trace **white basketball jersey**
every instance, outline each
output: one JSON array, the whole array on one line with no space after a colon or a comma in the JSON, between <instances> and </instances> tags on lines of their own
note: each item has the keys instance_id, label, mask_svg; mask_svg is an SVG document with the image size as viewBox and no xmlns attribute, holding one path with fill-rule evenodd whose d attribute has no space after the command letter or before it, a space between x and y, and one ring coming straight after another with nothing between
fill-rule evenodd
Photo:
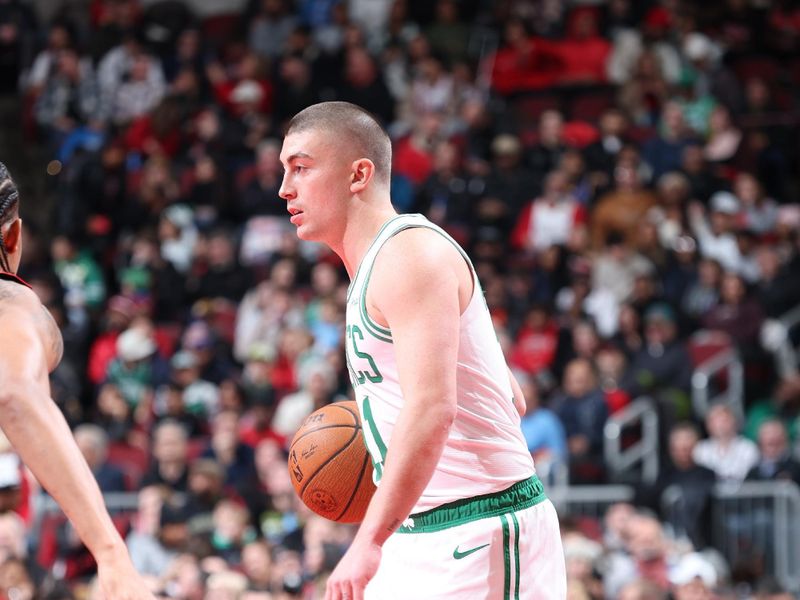
<instances>
[{"instance_id":1,"label":"white basketball jersey","mask_svg":"<svg viewBox=\"0 0 800 600\"><path fill-rule=\"evenodd\" d=\"M457 370L457 414L442 455L432 478L412 511L418 513L452 501L500 491L534 474L534 465L520 429L520 417L514 405L507 367L474 269L466 254L448 234L421 215L400 215L389 220L378 233L361 262L349 287L346 314L346 354L348 369L363 422L365 440L374 464L374 478L377 485L382 475L386 451L403 402L391 331L375 323L367 313L366 295L375 259L385 242L400 231L410 228L425 227L449 239L469 264L475 281L473 295L461 318Z\"/></svg>"}]
</instances>

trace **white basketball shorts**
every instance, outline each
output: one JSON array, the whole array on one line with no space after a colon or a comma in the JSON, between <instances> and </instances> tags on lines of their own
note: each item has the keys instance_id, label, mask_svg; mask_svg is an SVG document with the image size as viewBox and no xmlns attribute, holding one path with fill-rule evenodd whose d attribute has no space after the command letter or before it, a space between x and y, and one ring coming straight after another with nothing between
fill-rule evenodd
<instances>
[{"instance_id":1,"label":"white basketball shorts","mask_svg":"<svg viewBox=\"0 0 800 600\"><path fill-rule=\"evenodd\" d=\"M566 596L566 573L557 515L552 503L546 498L540 480L535 475L501 492L455 502L410 517L402 527L385 542L379 571L366 588L365 600L563 600Z\"/></svg>"}]
</instances>

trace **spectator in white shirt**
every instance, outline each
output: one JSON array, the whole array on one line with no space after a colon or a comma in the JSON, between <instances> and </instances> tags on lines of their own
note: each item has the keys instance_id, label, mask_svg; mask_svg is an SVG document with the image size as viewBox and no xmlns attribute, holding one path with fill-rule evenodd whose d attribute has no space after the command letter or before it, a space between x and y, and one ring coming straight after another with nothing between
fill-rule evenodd
<instances>
[{"instance_id":1,"label":"spectator in white shirt","mask_svg":"<svg viewBox=\"0 0 800 600\"><path fill-rule=\"evenodd\" d=\"M715 260L721 264L725 270L739 272L742 260L734 231L737 216L741 210L739 201L732 193L725 191L718 191L712 195L710 202L710 214L708 219L704 216L702 206L698 203L694 203L689 206L689 217L690 225L699 244L701 255Z\"/></svg>"},{"instance_id":2,"label":"spectator in white shirt","mask_svg":"<svg viewBox=\"0 0 800 600\"><path fill-rule=\"evenodd\" d=\"M706 417L706 427L710 437L697 443L693 453L693 458L698 465L704 466L715 472L718 480L734 482L740 482L744 480L750 469L758 463L759 457L759 452L756 444L742 436L738 432L736 415L728 405L722 404L717 404L710 409Z\"/></svg>"}]
</instances>

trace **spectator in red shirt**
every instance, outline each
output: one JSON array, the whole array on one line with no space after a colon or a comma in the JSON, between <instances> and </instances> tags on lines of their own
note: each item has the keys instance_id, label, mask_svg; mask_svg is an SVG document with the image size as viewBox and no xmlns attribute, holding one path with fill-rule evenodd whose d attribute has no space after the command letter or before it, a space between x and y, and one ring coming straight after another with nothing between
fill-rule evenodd
<instances>
[{"instance_id":1,"label":"spectator in red shirt","mask_svg":"<svg viewBox=\"0 0 800 600\"><path fill-rule=\"evenodd\" d=\"M568 19L567 30L567 37L557 45L558 53L563 65L558 81L562 84L601 84L607 81L606 64L612 48L610 42L598 34L598 17L595 7L581 7L575 9Z\"/></svg>"},{"instance_id":2,"label":"spectator in red shirt","mask_svg":"<svg viewBox=\"0 0 800 600\"><path fill-rule=\"evenodd\" d=\"M552 171L546 178L542 196L534 200L523 209L512 235L512 244L517 248L527 251L541 251L552 245L565 245L576 227L586 227L587 216L585 210L570 193L566 175L560 171Z\"/></svg>"}]
</instances>

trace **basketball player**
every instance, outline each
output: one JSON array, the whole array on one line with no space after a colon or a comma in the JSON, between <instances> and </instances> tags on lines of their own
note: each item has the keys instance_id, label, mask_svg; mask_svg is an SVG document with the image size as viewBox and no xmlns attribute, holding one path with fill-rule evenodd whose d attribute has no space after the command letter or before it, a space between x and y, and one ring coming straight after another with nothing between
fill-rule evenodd
<instances>
[{"instance_id":1,"label":"basketball player","mask_svg":"<svg viewBox=\"0 0 800 600\"><path fill-rule=\"evenodd\" d=\"M420 215L396 215L389 197L391 146L388 136L368 113L349 103L333 102L314 105L297 114L289 124L280 157L286 170L280 191L300 239L324 242L341 257L351 279L346 312L346 358L364 426L364 434L379 485L353 543L328 580L325 600L516 599L565 598L565 569L556 514L538 479L518 423L525 402L505 363L475 272L465 252L442 230Z\"/></svg>"},{"instance_id":2,"label":"basketball player","mask_svg":"<svg viewBox=\"0 0 800 600\"><path fill-rule=\"evenodd\" d=\"M4 342L0 347L0 425L22 459L39 481L60 505L73 524L78 534L97 561L99 585L106 600L153 600L143 581L134 569L123 541L117 532L107 511L99 488L79 450L62 414L50 397L48 374L60 361L63 349L60 332L52 317L26 283L16 276L20 261L22 246L18 190L6 167L0 162L0 330Z\"/></svg>"}]
</instances>

